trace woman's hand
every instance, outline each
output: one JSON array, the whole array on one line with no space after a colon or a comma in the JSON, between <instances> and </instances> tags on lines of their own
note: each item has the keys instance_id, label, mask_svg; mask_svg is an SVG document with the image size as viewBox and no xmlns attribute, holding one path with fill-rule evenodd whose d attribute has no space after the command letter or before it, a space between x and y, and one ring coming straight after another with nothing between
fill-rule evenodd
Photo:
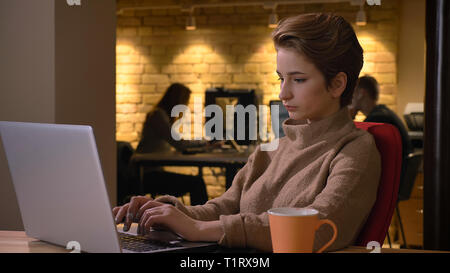
<instances>
[{"instance_id":1,"label":"woman's hand","mask_svg":"<svg viewBox=\"0 0 450 273\"><path fill-rule=\"evenodd\" d=\"M138 234L144 234L150 232L150 228L161 227L167 228L185 239L189 241L219 241L223 235L223 231L219 221L201 221L193 219L185 214L173 205L163 203L155 201L150 198L143 196L136 196L131 198L131 202L119 207L113 208L113 214L115 218L116 224L120 224L125 216L124 231L128 231L132 222L139 222L138 229Z\"/></svg>"},{"instance_id":2,"label":"woman's hand","mask_svg":"<svg viewBox=\"0 0 450 273\"><path fill-rule=\"evenodd\" d=\"M201 240L199 232L202 221L200 221L193 219L182 212L177 208L175 206L154 201L150 201L139 209L138 214L142 215L139 221L138 232L139 233L144 235L150 231L151 227L162 227L167 228L187 240L192 241L196 241Z\"/></svg>"},{"instance_id":3,"label":"woman's hand","mask_svg":"<svg viewBox=\"0 0 450 273\"><path fill-rule=\"evenodd\" d=\"M140 218L139 210L144 207L145 208L147 203L154 199L144 196L135 196L131 198L130 202L123 205L124 206L119 206L115 207L112 211L115 218L115 223L118 224L122 222L125 216L124 227L124 231L128 231L133 221L137 222Z\"/></svg>"}]
</instances>

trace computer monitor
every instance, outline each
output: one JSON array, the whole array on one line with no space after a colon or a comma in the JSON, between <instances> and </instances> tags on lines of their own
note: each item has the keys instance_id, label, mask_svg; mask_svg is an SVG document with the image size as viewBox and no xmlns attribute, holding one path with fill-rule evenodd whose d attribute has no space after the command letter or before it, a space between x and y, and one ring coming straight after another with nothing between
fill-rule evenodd
<instances>
[{"instance_id":1,"label":"computer monitor","mask_svg":"<svg viewBox=\"0 0 450 273\"><path fill-rule=\"evenodd\" d=\"M289 116L288 112L281 101L279 100L271 100L269 103L271 111L271 119L273 122L274 118L276 118L275 114L272 110L272 106L278 106L278 119L279 117L278 127L275 127L275 126L274 122L270 123L272 124L272 130L274 133L276 138L280 138L284 136L285 136L282 126L283 121L290 117Z\"/></svg>"},{"instance_id":2,"label":"computer monitor","mask_svg":"<svg viewBox=\"0 0 450 273\"><path fill-rule=\"evenodd\" d=\"M226 118L226 106L231 105L236 106L241 105L245 108L250 105L254 105L256 110L254 115L245 112L245 120L237 120L242 117L235 112L233 120L234 132L233 139L240 145L248 145L257 140L257 131L258 111L255 93L255 91L250 89L235 89L213 88L206 89L205 98L205 107L212 105L218 105L222 109L223 115L222 119L223 123L223 135L224 139L227 139L226 133L227 129ZM242 139L242 133L237 130L238 126L238 122L245 122L245 135ZM251 136L250 129L256 129L256 138ZM210 117L206 117L206 122L215 117L213 115ZM239 132L241 136L238 137ZM215 130L214 126L212 130ZM206 135L212 138L214 137Z\"/></svg>"}]
</instances>

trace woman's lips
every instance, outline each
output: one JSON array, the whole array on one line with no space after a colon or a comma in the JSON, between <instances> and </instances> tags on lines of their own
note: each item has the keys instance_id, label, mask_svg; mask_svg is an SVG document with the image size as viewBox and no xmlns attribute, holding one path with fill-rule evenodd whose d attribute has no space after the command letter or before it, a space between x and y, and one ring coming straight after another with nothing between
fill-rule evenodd
<instances>
[{"instance_id":1,"label":"woman's lips","mask_svg":"<svg viewBox=\"0 0 450 273\"><path fill-rule=\"evenodd\" d=\"M294 111L298 108L294 106L284 105L286 109L286 110L290 111Z\"/></svg>"}]
</instances>

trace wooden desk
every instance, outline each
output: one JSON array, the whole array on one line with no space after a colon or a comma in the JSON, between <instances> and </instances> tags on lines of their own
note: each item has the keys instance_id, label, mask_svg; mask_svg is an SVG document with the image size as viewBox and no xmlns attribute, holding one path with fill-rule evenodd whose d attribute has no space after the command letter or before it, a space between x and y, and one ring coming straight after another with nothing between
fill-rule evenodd
<instances>
[{"instance_id":1,"label":"wooden desk","mask_svg":"<svg viewBox=\"0 0 450 273\"><path fill-rule=\"evenodd\" d=\"M24 231L0 231L0 253L67 253L71 251L59 246L54 245L44 242L38 240L27 236Z\"/></svg>"},{"instance_id":2,"label":"wooden desk","mask_svg":"<svg viewBox=\"0 0 450 273\"><path fill-rule=\"evenodd\" d=\"M66 253L70 252L70 250L31 238L26 235L24 231L0 231L0 253ZM434 251L419 250L405 249L398 249L382 248L380 253L450 253L450 252ZM364 247L351 246L341 250L335 252L338 253L367 253L372 252Z\"/></svg>"},{"instance_id":3,"label":"wooden desk","mask_svg":"<svg viewBox=\"0 0 450 273\"><path fill-rule=\"evenodd\" d=\"M140 171L140 180L141 194L144 194L143 190L144 180L143 174L145 166L194 166L199 167L199 175L202 176L202 167L224 167L226 170L226 190L230 187L235 175L239 169L243 167L246 163L251 152L241 152L225 151L223 152L215 152L191 154L184 154L177 152L151 153L143 154L134 154L131 159L138 167Z\"/></svg>"}]
</instances>

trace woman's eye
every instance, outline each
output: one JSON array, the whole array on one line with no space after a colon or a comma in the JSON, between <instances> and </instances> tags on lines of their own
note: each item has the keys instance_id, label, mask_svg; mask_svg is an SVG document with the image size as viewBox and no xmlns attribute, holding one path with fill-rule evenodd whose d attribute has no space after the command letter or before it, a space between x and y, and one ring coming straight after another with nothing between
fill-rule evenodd
<instances>
[{"instance_id":1,"label":"woman's eye","mask_svg":"<svg viewBox=\"0 0 450 273\"><path fill-rule=\"evenodd\" d=\"M307 80L305 79L294 79L295 82L300 83L304 82Z\"/></svg>"},{"instance_id":2,"label":"woman's eye","mask_svg":"<svg viewBox=\"0 0 450 273\"><path fill-rule=\"evenodd\" d=\"M277 79L282 82L284 81L284 79L280 77Z\"/></svg>"}]
</instances>

